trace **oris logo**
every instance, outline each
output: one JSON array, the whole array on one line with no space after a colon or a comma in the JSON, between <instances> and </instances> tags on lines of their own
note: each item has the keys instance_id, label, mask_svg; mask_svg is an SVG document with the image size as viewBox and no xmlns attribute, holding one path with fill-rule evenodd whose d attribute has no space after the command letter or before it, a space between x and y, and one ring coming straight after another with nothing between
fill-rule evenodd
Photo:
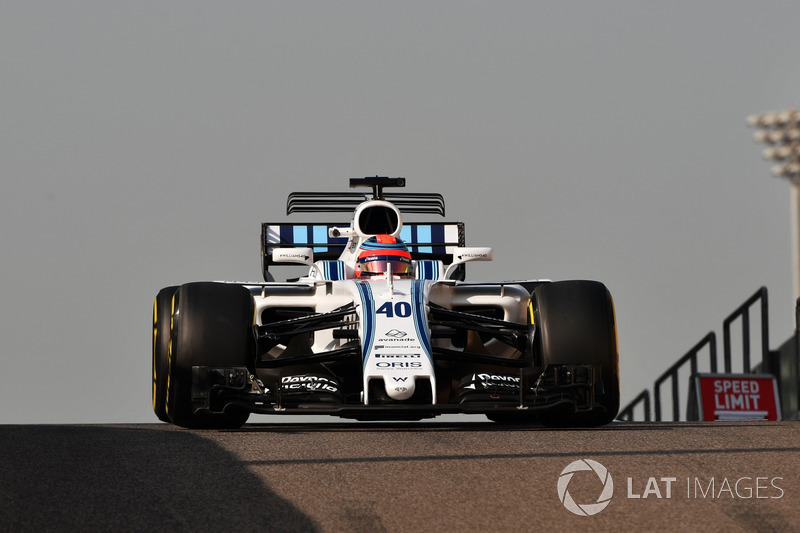
<instances>
[{"instance_id":1,"label":"oris logo","mask_svg":"<svg viewBox=\"0 0 800 533\"><path fill-rule=\"evenodd\" d=\"M561 472L557 486L559 498L566 509L575 514L581 516L591 516L600 512L608 506L613 495L613 481L611 475L603 465L590 459L583 459L572 462ZM602 490L594 503L576 503L570 494L568 487L575 473L582 471L587 471L595 473L602 484Z\"/></svg>"}]
</instances>

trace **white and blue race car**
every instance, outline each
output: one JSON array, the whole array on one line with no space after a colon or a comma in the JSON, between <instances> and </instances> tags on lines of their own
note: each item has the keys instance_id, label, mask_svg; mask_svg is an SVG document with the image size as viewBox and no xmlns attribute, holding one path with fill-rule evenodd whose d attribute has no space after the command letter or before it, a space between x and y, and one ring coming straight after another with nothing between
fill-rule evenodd
<instances>
[{"instance_id":1,"label":"white and blue race car","mask_svg":"<svg viewBox=\"0 0 800 533\"><path fill-rule=\"evenodd\" d=\"M465 246L464 223L414 223L403 220L406 212L445 216L442 195L384 190L405 186L405 178L351 178L350 187L367 187L371 192L321 193L291 193L287 205L287 214L299 212L353 212L351 224L319 223L263 223L261 240L264 283L198 282L163 288L155 299L153 321L153 409L160 420L188 428L234 428L242 426L251 414L326 414L362 420L418 420L446 413L480 413L497 422L540 422L549 426L597 426L612 422L619 408L619 373L615 316L612 298L604 284L594 281L465 281L465 262L492 260L492 248ZM285 281L275 281L272 268L300 264L303 276Z\"/></svg>"}]
</instances>

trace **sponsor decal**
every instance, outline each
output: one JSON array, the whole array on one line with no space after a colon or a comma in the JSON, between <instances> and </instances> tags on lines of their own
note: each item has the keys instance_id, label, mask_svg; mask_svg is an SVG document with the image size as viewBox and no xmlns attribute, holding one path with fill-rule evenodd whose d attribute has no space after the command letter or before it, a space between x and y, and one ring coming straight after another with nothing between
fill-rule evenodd
<instances>
[{"instance_id":1,"label":"sponsor decal","mask_svg":"<svg viewBox=\"0 0 800 533\"><path fill-rule=\"evenodd\" d=\"M414 346L416 341L416 338L380 338L376 341L382 343L387 343L392 344L391 348L409 348ZM381 345L376 345L376 349L382 347ZM401 342L406 344L395 344Z\"/></svg>"},{"instance_id":2,"label":"sponsor decal","mask_svg":"<svg viewBox=\"0 0 800 533\"><path fill-rule=\"evenodd\" d=\"M287 376L281 377L281 390L286 391L312 391L339 392L338 382L332 379L323 376L305 375L300 375L296 376Z\"/></svg>"},{"instance_id":3,"label":"sponsor decal","mask_svg":"<svg viewBox=\"0 0 800 533\"><path fill-rule=\"evenodd\" d=\"M485 389L496 389L501 388L519 390L520 377L512 375L480 373L482 374L474 374L470 377L462 380L462 383L469 383L462 388L466 389L476 389L479 387Z\"/></svg>"},{"instance_id":4,"label":"sponsor decal","mask_svg":"<svg viewBox=\"0 0 800 533\"><path fill-rule=\"evenodd\" d=\"M322 376L306 375L300 375L296 376L285 376L281 378L281 384L290 383L303 383L320 382L337 383L333 379Z\"/></svg>"},{"instance_id":5,"label":"sponsor decal","mask_svg":"<svg viewBox=\"0 0 800 533\"><path fill-rule=\"evenodd\" d=\"M307 261L310 257L311 256L305 254L299 253L291 253L283 252L282 257L289 259L301 259L305 261Z\"/></svg>"},{"instance_id":6,"label":"sponsor decal","mask_svg":"<svg viewBox=\"0 0 800 533\"><path fill-rule=\"evenodd\" d=\"M404 331L399 330L395 329L393 329L383 334L388 337L392 337L400 339L401 338L407 337L409 335Z\"/></svg>"},{"instance_id":7,"label":"sponsor decal","mask_svg":"<svg viewBox=\"0 0 800 533\"><path fill-rule=\"evenodd\" d=\"M380 361L376 363L376 368L397 370L415 368L422 368L422 362L420 361L403 362L399 361Z\"/></svg>"},{"instance_id":8,"label":"sponsor decal","mask_svg":"<svg viewBox=\"0 0 800 533\"><path fill-rule=\"evenodd\" d=\"M498 374L487 374L484 373L480 374L473 375L473 379L481 381L485 383L500 384L513 384L518 385L520 381L520 377L518 376Z\"/></svg>"},{"instance_id":9,"label":"sponsor decal","mask_svg":"<svg viewBox=\"0 0 800 533\"><path fill-rule=\"evenodd\" d=\"M334 393L339 391L338 387L332 384L322 383L290 383L292 384L283 385L281 389L284 391L317 391L332 392Z\"/></svg>"}]
</instances>

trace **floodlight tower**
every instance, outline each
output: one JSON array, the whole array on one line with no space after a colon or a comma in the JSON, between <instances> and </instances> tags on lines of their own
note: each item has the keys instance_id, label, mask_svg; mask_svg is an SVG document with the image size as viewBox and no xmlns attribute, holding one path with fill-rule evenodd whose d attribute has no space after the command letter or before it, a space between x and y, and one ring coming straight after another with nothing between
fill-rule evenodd
<instances>
[{"instance_id":1,"label":"floodlight tower","mask_svg":"<svg viewBox=\"0 0 800 533\"><path fill-rule=\"evenodd\" d=\"M752 115L746 118L748 126L760 128L754 135L755 140L770 145L762 152L763 158L779 162L770 169L774 176L787 178L791 184L792 210L792 226L794 285L795 301L800 297L800 119L800 111L791 108L787 111L779 112L771 112L760 115Z\"/></svg>"}]
</instances>

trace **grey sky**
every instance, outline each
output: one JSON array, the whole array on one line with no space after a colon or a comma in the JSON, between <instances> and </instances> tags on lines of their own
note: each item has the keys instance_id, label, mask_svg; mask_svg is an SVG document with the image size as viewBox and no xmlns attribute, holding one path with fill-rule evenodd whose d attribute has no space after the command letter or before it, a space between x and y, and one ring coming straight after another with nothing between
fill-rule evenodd
<instances>
[{"instance_id":1,"label":"grey sky","mask_svg":"<svg viewBox=\"0 0 800 533\"><path fill-rule=\"evenodd\" d=\"M793 326L789 185L773 177L743 119L749 114L800 104L798 6L797 2L373 2L6 2L0 3L0 173L0 240L2 244L0 326L3 367L0 377L0 423L156 421L150 406L151 305L159 287L183 282L210 279L259 280L259 223L284 220L286 194L296 190L346 190L347 178L377 174L408 177L408 191L444 193L449 219L466 221L468 244L494 246L496 262L469 267L470 279L585 278L603 280L614 294L618 317L624 402L629 400L763 284L769 288L773 348L790 336Z\"/></svg>"}]
</instances>

